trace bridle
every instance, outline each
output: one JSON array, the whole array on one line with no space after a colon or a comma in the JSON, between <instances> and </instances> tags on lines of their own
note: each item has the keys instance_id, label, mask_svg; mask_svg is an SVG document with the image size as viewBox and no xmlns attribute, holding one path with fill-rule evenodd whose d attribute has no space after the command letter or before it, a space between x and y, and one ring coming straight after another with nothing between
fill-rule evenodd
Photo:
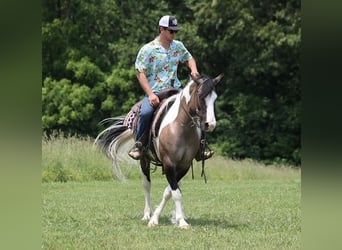
<instances>
[{"instance_id":1,"label":"bridle","mask_svg":"<svg viewBox=\"0 0 342 250\"><path fill-rule=\"evenodd\" d=\"M202 105L200 103L208 94L212 92L214 88L214 84L210 78L209 77L199 76L198 78L194 79L193 79L196 85L196 89L195 89L193 94L191 94L191 97L193 97L197 94L196 98L198 98L197 103L198 101L198 105ZM192 127L196 126L198 128L202 128L200 129L205 130L205 128L201 127L201 121L203 121L203 118L205 118L201 113L200 109L197 107L194 115L191 115L189 111L185 108L183 103L181 101L180 105L181 107L189 118L191 122L190 121L190 126ZM207 87L206 93L198 93L201 87ZM211 82L207 84L206 84L209 80ZM201 79L206 78L205 81Z\"/></svg>"}]
</instances>

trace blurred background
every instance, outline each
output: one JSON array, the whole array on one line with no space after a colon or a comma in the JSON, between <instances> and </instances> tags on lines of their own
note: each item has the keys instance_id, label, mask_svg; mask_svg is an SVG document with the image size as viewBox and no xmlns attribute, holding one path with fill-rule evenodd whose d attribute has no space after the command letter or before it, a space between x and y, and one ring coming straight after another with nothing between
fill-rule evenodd
<instances>
[{"instance_id":1,"label":"blurred background","mask_svg":"<svg viewBox=\"0 0 342 250\"><path fill-rule=\"evenodd\" d=\"M44 132L48 135L61 130L64 134L94 136L102 129L98 124L102 119L127 113L132 105L141 99L143 94L135 75L134 63L137 53L141 46L158 36L157 25L162 15L175 15L181 28L175 38L182 41L196 59L200 73L214 76L224 72L225 76L216 89L219 96L216 104L217 128L208 137L209 142L219 155L235 159L249 158L266 163L301 165L300 149L301 145L300 107L301 99L300 85L301 5L300 0L284 1L243 1L239 0L215 1L162 1L158 0L126 1L105 0L101 1L60 0L42 1L42 124ZM179 78L185 86L188 79L188 70L186 66L180 66Z\"/></svg>"}]
</instances>

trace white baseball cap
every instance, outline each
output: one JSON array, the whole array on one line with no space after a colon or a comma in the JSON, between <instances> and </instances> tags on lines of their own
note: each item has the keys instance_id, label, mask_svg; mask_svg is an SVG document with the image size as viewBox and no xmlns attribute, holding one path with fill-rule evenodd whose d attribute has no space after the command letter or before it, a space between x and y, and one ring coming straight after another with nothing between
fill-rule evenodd
<instances>
[{"instance_id":1,"label":"white baseball cap","mask_svg":"<svg viewBox=\"0 0 342 250\"><path fill-rule=\"evenodd\" d=\"M171 30L176 30L176 31L180 30L180 27L178 26L177 19L173 16L166 15L166 16L161 17L161 19L159 21L159 26L165 27L170 29Z\"/></svg>"}]
</instances>

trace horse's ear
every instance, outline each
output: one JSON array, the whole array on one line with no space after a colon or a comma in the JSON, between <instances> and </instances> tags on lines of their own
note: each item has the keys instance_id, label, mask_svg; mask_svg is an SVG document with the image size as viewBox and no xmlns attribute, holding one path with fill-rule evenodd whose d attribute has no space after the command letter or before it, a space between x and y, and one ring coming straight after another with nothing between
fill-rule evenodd
<instances>
[{"instance_id":1,"label":"horse's ear","mask_svg":"<svg viewBox=\"0 0 342 250\"><path fill-rule=\"evenodd\" d=\"M221 74L214 78L213 81L215 84L215 85L223 78L224 74L222 72Z\"/></svg>"}]
</instances>

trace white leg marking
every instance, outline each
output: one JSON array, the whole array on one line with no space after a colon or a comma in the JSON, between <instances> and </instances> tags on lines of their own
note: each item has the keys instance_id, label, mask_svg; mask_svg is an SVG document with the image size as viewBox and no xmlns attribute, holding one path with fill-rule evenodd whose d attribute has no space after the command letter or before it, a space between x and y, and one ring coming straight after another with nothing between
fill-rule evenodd
<instances>
[{"instance_id":1,"label":"white leg marking","mask_svg":"<svg viewBox=\"0 0 342 250\"><path fill-rule=\"evenodd\" d=\"M177 190L171 191L173 200L174 200L175 205L175 209L176 225L177 226L180 228L185 229L189 229L190 227L190 225L185 221L183 209L182 204L182 200L181 202L182 197L181 193L179 189L175 189Z\"/></svg>"},{"instance_id":2,"label":"white leg marking","mask_svg":"<svg viewBox=\"0 0 342 250\"><path fill-rule=\"evenodd\" d=\"M151 201L150 192L151 184L147 179L146 177L142 172L143 180L144 194L145 198L145 202L144 215L142 219L142 220L146 221L150 220L152 208L151 210Z\"/></svg>"},{"instance_id":3,"label":"white leg marking","mask_svg":"<svg viewBox=\"0 0 342 250\"><path fill-rule=\"evenodd\" d=\"M148 227L152 227L158 225L159 219L159 217L163 210L167 202L171 197L171 190L170 186L167 186L164 191L161 203L159 205L155 210L152 217L151 218L148 224Z\"/></svg>"}]
</instances>

